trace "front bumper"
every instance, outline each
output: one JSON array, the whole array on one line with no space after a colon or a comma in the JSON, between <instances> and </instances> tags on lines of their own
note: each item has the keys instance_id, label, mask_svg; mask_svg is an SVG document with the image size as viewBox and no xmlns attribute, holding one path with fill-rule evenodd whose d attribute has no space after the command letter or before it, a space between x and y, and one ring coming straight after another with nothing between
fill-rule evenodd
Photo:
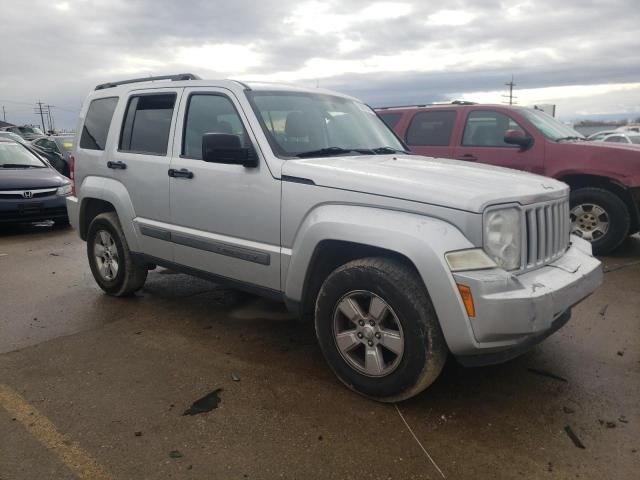
<instances>
[{"instance_id":1,"label":"front bumper","mask_svg":"<svg viewBox=\"0 0 640 480\"><path fill-rule=\"evenodd\" d=\"M70 225L76 230L79 230L79 202L76 196L71 195L66 197L66 208Z\"/></svg>"},{"instance_id":2,"label":"front bumper","mask_svg":"<svg viewBox=\"0 0 640 480\"><path fill-rule=\"evenodd\" d=\"M572 307L591 294L602 282L602 271L600 262L592 256L590 244L576 237L572 237L570 247L562 257L544 267L519 275L511 274L500 269L455 273L454 278L456 283L471 287L477 315L469 320L475 341L464 351L455 353L461 363L478 365L503 362L522 353L554 332L568 321Z\"/></svg>"},{"instance_id":3,"label":"front bumper","mask_svg":"<svg viewBox=\"0 0 640 480\"><path fill-rule=\"evenodd\" d=\"M42 198L22 199L4 199L0 200L0 223L22 223L49 220L61 220L67 218L67 210L65 206L65 197L53 194Z\"/></svg>"}]
</instances>

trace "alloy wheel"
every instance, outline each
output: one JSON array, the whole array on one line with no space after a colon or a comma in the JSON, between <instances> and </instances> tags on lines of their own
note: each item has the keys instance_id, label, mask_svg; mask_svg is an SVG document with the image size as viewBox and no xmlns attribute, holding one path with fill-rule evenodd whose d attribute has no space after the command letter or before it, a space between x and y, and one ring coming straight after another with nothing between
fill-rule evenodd
<instances>
[{"instance_id":1,"label":"alloy wheel","mask_svg":"<svg viewBox=\"0 0 640 480\"><path fill-rule=\"evenodd\" d=\"M389 375L399 366L404 350L404 336L402 326L397 316L389 304L383 299L370 291L362 290L348 292L338 301L334 311L333 320L333 330L335 343L341 356L352 368L369 377L381 377Z\"/></svg>"}]
</instances>

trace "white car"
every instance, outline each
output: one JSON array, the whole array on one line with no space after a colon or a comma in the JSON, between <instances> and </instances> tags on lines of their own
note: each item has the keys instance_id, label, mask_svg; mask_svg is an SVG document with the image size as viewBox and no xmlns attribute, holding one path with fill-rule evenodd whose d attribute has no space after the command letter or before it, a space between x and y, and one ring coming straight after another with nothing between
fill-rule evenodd
<instances>
[{"instance_id":1,"label":"white car","mask_svg":"<svg viewBox=\"0 0 640 480\"><path fill-rule=\"evenodd\" d=\"M614 133L609 134L599 141L611 143L615 143L630 144L640 145L640 134L632 131L619 131Z\"/></svg>"},{"instance_id":2,"label":"white car","mask_svg":"<svg viewBox=\"0 0 640 480\"><path fill-rule=\"evenodd\" d=\"M614 134L620 132L617 130L603 130L605 131L600 131L592 134L585 138L588 140L591 141L601 141L606 137L609 135Z\"/></svg>"}]
</instances>

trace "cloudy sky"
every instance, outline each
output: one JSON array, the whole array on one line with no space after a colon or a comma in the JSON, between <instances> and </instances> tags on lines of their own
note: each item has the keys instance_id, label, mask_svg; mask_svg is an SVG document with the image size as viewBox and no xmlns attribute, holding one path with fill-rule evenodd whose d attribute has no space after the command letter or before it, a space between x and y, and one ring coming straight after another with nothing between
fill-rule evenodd
<instances>
[{"instance_id":1,"label":"cloudy sky","mask_svg":"<svg viewBox=\"0 0 640 480\"><path fill-rule=\"evenodd\" d=\"M96 0L31 0L17 6L15 1L1 0L2 22L0 37L0 106L4 105L8 122L37 122L32 107L39 100L52 105L57 126L72 127L84 96L97 83L131 77L191 71L205 78L230 78L278 81L330 88L352 94L375 106L465 99L499 102L513 73L519 104L556 103L561 119L607 114L640 114L640 11L636 0L520 0L378 1L348 0Z\"/></svg>"}]
</instances>

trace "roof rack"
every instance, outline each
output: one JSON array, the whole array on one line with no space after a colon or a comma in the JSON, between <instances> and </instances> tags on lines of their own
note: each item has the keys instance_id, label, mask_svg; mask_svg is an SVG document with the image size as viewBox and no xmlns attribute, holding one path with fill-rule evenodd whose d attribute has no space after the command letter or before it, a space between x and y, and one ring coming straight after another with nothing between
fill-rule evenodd
<instances>
[{"instance_id":1,"label":"roof rack","mask_svg":"<svg viewBox=\"0 0 640 480\"><path fill-rule=\"evenodd\" d=\"M237 83L243 87L246 91L250 91L252 90L250 86L244 82L237 80L233 80L233 79L231 80Z\"/></svg>"},{"instance_id":2,"label":"roof rack","mask_svg":"<svg viewBox=\"0 0 640 480\"><path fill-rule=\"evenodd\" d=\"M201 78L195 74L187 73L180 74L169 75L159 76L152 76L148 77L131 79L119 81L100 84L95 87L95 90L99 90L116 87L116 86L135 83L144 82L163 80L179 81L182 80L200 80Z\"/></svg>"},{"instance_id":3,"label":"roof rack","mask_svg":"<svg viewBox=\"0 0 640 480\"><path fill-rule=\"evenodd\" d=\"M473 105L478 104L475 102L460 100L455 100L448 103L440 103L422 104L404 105L381 107L376 107L377 110L395 109L408 108L419 108L432 106L455 105Z\"/></svg>"}]
</instances>

